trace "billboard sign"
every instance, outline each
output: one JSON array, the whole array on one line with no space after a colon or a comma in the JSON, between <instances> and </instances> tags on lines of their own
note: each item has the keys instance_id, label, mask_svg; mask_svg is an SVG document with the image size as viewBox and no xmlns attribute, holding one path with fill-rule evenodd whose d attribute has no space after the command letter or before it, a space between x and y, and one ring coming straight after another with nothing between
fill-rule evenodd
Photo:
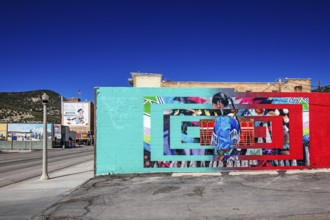
<instances>
[{"instance_id":1,"label":"billboard sign","mask_svg":"<svg viewBox=\"0 0 330 220\"><path fill-rule=\"evenodd\" d=\"M17 141L28 141L26 140L39 141L43 139L44 132L43 125L44 124L35 124L12 123L8 124L8 135L9 141L12 140L12 136L14 141L15 140L15 136ZM52 139L52 124L47 124L47 139L50 140Z\"/></svg>"},{"instance_id":2,"label":"billboard sign","mask_svg":"<svg viewBox=\"0 0 330 220\"><path fill-rule=\"evenodd\" d=\"M71 102L64 102L63 105L63 122L62 124L66 126L85 126L83 127L89 126L89 110L90 103L85 103L81 102L77 103Z\"/></svg>"}]
</instances>

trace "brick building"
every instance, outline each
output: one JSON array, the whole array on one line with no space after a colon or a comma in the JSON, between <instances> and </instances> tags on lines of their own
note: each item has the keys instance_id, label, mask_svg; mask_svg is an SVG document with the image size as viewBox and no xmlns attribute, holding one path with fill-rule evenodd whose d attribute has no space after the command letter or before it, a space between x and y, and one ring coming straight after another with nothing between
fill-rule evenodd
<instances>
[{"instance_id":1,"label":"brick building","mask_svg":"<svg viewBox=\"0 0 330 220\"><path fill-rule=\"evenodd\" d=\"M285 78L284 82L280 80L277 82L197 82L185 81L179 82L164 80L162 78L162 74L146 73L139 73L131 72L132 78L129 79L129 83L134 87L153 87L176 88L234 88L238 92L295 92L299 91L304 92L311 92L311 78Z\"/></svg>"}]
</instances>

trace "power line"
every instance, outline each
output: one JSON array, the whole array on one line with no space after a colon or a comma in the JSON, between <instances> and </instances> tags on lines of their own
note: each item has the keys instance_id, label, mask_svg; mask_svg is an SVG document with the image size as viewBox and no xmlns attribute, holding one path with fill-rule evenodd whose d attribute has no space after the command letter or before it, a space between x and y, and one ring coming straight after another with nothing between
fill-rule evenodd
<instances>
[{"instance_id":1,"label":"power line","mask_svg":"<svg viewBox=\"0 0 330 220\"><path fill-rule=\"evenodd\" d=\"M290 88L290 86L289 88L287 84L284 84L284 87L292 92L293 92L295 91Z\"/></svg>"},{"instance_id":2,"label":"power line","mask_svg":"<svg viewBox=\"0 0 330 220\"><path fill-rule=\"evenodd\" d=\"M261 92L263 92L269 89L270 87L275 86L277 86L272 83L270 83L269 87L268 87Z\"/></svg>"}]
</instances>

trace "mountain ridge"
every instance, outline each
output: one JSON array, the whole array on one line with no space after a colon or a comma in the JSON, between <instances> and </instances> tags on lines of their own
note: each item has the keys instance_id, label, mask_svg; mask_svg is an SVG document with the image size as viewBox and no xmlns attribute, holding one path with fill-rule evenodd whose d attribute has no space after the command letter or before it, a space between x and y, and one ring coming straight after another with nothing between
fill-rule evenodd
<instances>
[{"instance_id":1,"label":"mountain ridge","mask_svg":"<svg viewBox=\"0 0 330 220\"><path fill-rule=\"evenodd\" d=\"M48 123L61 124L61 95L53 90L36 90L20 92L0 92L0 122L5 123L43 123L43 106L41 98L42 94L45 93L49 96L49 101L47 105L47 119Z\"/></svg>"}]
</instances>

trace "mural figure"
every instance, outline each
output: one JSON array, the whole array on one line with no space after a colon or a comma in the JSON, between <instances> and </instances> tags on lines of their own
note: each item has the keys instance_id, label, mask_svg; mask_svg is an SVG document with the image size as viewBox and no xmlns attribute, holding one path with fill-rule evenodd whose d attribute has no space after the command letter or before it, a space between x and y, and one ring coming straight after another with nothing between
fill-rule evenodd
<instances>
[{"instance_id":1,"label":"mural figure","mask_svg":"<svg viewBox=\"0 0 330 220\"><path fill-rule=\"evenodd\" d=\"M78 109L77 112L76 116L75 116L71 118L66 119L69 121L73 121L74 119L76 125L77 124L85 124L84 117L84 110L82 109Z\"/></svg>"},{"instance_id":2,"label":"mural figure","mask_svg":"<svg viewBox=\"0 0 330 220\"><path fill-rule=\"evenodd\" d=\"M213 108L220 110L220 114L216 119L213 131L211 143L215 148L214 153L214 161L223 161L225 167L228 163L229 166L233 166L233 160L238 160L237 157L240 153L237 149L236 145L240 140L240 126L238 121L235 117L237 111L236 110L232 99L225 94L221 92L215 94L212 98L212 102Z\"/></svg>"}]
</instances>

